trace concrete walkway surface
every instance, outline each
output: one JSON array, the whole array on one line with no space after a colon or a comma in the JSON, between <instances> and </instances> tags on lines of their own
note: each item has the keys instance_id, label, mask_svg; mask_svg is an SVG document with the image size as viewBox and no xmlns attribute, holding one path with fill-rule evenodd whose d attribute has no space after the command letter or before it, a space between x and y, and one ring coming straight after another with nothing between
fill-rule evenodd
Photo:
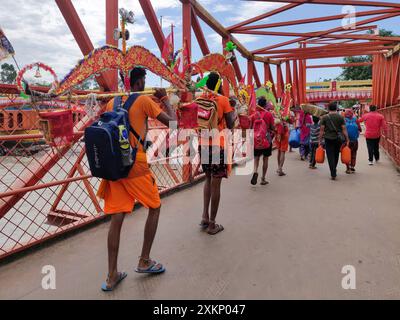
<instances>
[{"instance_id":1,"label":"concrete walkway surface","mask_svg":"<svg viewBox=\"0 0 400 320\"><path fill-rule=\"evenodd\" d=\"M400 298L400 175L384 154L379 164L368 167L365 144L361 138L356 175L346 175L344 166L340 164L338 181L330 181L327 163L315 170L310 170L307 163L300 161L298 152L288 153L286 167L287 177L276 176L276 154L270 159L269 186L250 186L250 176L234 176L223 182L221 205L217 221L225 226L225 231L212 237L199 230L202 207L202 183L164 198L159 228L151 257L165 264L168 272L159 276L138 275L134 271L140 251L147 212L143 207L126 219L123 227L119 263L120 268L129 275L115 292L104 294L99 289L106 276L107 270L106 240L109 223L105 223L34 252L0 267L0 299L280 299L341 299ZM43 276L42 269L46 264L56 267L56 290L43 290L41 284ZM353 265L356 271L356 290L342 289L342 268L346 265Z\"/></svg>"}]
</instances>

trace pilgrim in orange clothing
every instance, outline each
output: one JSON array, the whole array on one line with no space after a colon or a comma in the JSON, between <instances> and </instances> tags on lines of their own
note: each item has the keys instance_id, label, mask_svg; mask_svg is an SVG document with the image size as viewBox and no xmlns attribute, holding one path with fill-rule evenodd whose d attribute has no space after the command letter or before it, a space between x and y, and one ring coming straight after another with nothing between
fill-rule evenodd
<instances>
[{"instance_id":1,"label":"pilgrim in orange clothing","mask_svg":"<svg viewBox=\"0 0 400 320\"><path fill-rule=\"evenodd\" d=\"M97 195L105 201L104 211L106 214L123 213L131 213L136 200L147 208L158 208L161 204L157 185L147 162L147 158L142 146L130 132L130 141L133 146L138 146L138 151L135 163L132 168L127 178L122 179L115 181L102 180ZM129 119L132 126L137 133L143 138L147 135L147 118L149 117L154 119L158 117L162 111L160 107L148 96L139 96L132 106L129 111ZM113 110L114 99L107 104L106 110L109 111Z\"/></svg>"},{"instance_id":2,"label":"pilgrim in orange clothing","mask_svg":"<svg viewBox=\"0 0 400 320\"><path fill-rule=\"evenodd\" d=\"M221 184L222 178L227 178L231 169L231 164L225 162L225 154L224 147L227 143L228 151L228 157L231 157L231 148L228 142L225 143L225 138L222 131L226 128L232 129L234 124L234 112L227 97L220 95L214 98L217 105L218 121L218 128L220 132L220 140L212 139L211 145L209 139L200 139L200 156L202 164L202 168L206 176L203 195L204 199L204 204L202 218L200 225L209 235L214 235L224 230L223 226L215 223L216 218L219 206ZM217 73L210 73L206 84L208 89L212 91L216 91L220 88L221 78ZM219 163L213 163L213 154L219 157ZM208 158L207 156L207 148L208 150Z\"/></svg>"},{"instance_id":3,"label":"pilgrim in orange clothing","mask_svg":"<svg viewBox=\"0 0 400 320\"><path fill-rule=\"evenodd\" d=\"M101 287L104 292L113 291L122 280L128 275L124 272L119 272L117 265L121 230L126 213L132 212L135 201L139 202L149 209L144 231L144 240L138 265L135 271L141 273L157 274L165 271L164 266L150 258L150 253L156 233L160 214L161 204L157 184L147 162L145 150L131 132L129 137L131 145L138 148L136 160L127 178L116 181L102 181L97 195L105 201L104 213L111 214L110 225L107 242L108 254L108 277ZM147 132L147 118L153 118L168 126L171 121L176 121L176 113L169 101L165 89L156 89L154 95L163 105L165 112L150 97L139 96L129 110L129 123L144 142ZM142 68L134 68L130 74L130 82L133 92L143 91L145 87L146 70ZM114 100L108 103L107 110L113 110Z\"/></svg>"}]
</instances>

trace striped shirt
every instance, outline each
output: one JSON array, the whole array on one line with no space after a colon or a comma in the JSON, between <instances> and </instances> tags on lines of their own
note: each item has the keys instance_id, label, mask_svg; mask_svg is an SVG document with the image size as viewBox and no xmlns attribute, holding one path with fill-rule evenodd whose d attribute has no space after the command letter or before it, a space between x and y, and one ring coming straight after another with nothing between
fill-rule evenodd
<instances>
[{"instance_id":1,"label":"striped shirt","mask_svg":"<svg viewBox=\"0 0 400 320\"><path fill-rule=\"evenodd\" d=\"M310 125L310 143L317 143L319 142L320 128L321 128L319 124L314 124Z\"/></svg>"}]
</instances>

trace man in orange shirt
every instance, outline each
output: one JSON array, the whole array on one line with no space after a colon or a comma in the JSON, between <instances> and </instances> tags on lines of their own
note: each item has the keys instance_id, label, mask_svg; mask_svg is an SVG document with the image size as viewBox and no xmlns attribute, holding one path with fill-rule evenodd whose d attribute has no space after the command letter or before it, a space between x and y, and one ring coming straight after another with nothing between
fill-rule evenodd
<instances>
[{"instance_id":1,"label":"man in orange shirt","mask_svg":"<svg viewBox=\"0 0 400 320\"><path fill-rule=\"evenodd\" d=\"M228 165L225 160L225 153L224 149L225 141L222 134L216 146L214 143L204 143L201 138L200 145L200 149L201 161L203 170L206 175L206 181L204 187L204 205L201 226L209 235L214 235L224 230L223 226L216 223L216 218L219 206L220 198L220 193L222 178L228 178ZM231 130L234 126L235 118L235 113L230 104L228 97L219 95L214 98L217 105L218 121L218 129L221 133L226 127ZM220 76L216 73L211 73L206 85L208 89L214 91L220 83ZM212 158L219 157L219 164L213 164ZM209 154L208 159L204 159L204 154ZM209 151L203 149L205 148Z\"/></svg>"},{"instance_id":2,"label":"man in orange shirt","mask_svg":"<svg viewBox=\"0 0 400 320\"><path fill-rule=\"evenodd\" d=\"M109 271L107 280L102 286L102 291L111 291L128 275L124 272L118 272L117 263L121 228L126 214L131 214L136 200L149 209L149 213L145 227L142 251L136 272L141 273L161 273L165 271L164 265L150 259L150 252L158 225L161 203L157 185L147 162L145 143L148 127L147 121L149 117L158 120L169 127L170 121L176 121L176 114L170 104L165 89L156 89L155 97L164 105L166 112L162 111L158 104L153 101L149 96L139 96L129 110L129 120L130 124L140 137L140 142L131 132L129 137L131 145L138 148L135 162L127 178L114 181L103 180L99 188L98 196L105 201L104 213L111 215L111 222L108 237L108 257ZM145 90L146 69L141 68L134 68L131 72L130 79L132 91L136 92ZM114 105L114 99L107 104L107 110L112 110Z\"/></svg>"}]
</instances>

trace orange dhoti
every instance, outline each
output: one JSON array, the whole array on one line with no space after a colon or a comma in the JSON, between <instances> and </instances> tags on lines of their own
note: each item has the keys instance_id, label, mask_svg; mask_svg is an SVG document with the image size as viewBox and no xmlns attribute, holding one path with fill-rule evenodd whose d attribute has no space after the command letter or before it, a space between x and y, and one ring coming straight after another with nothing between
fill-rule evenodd
<instances>
[{"instance_id":1,"label":"orange dhoti","mask_svg":"<svg viewBox=\"0 0 400 320\"><path fill-rule=\"evenodd\" d=\"M115 181L102 180L98 191L97 196L105 200L104 211L106 214L125 213L131 213L134 207L135 201L137 201L147 208L151 208L155 209L160 207L161 203L157 184L147 162L146 155L147 154L139 152L137 155L136 161L130 172L128 177L126 178Z\"/></svg>"}]
</instances>

